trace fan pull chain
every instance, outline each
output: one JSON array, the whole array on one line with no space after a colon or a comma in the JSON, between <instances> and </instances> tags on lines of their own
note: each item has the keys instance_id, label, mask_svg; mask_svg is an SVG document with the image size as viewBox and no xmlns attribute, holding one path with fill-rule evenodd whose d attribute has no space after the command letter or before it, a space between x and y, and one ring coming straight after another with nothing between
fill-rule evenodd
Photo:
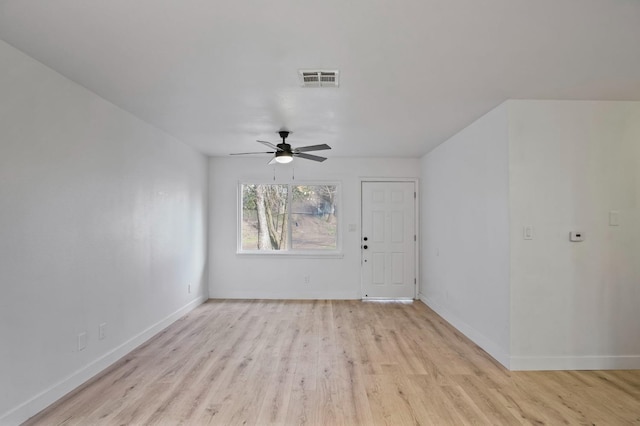
<instances>
[{"instance_id":1,"label":"fan pull chain","mask_svg":"<svg viewBox=\"0 0 640 426\"><path fill-rule=\"evenodd\" d=\"M276 169L274 165L273 170L273 179L275 182L276 178Z\"/></svg>"},{"instance_id":2,"label":"fan pull chain","mask_svg":"<svg viewBox=\"0 0 640 426\"><path fill-rule=\"evenodd\" d=\"M295 168L292 168L292 180L295 180Z\"/></svg>"}]
</instances>

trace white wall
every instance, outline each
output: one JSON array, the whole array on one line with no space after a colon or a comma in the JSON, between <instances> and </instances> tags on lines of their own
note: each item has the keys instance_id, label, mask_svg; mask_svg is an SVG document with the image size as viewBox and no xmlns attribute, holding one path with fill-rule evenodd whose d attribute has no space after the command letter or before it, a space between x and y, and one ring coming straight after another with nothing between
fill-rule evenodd
<instances>
[{"instance_id":1,"label":"white wall","mask_svg":"<svg viewBox=\"0 0 640 426\"><path fill-rule=\"evenodd\" d=\"M511 285L512 369L640 368L640 102L509 101L511 254ZM570 243L568 236L572 230L585 232L586 240L580 243ZM620 227L609 226L609 210L620 211ZM534 226L534 239L526 242L522 237L525 224Z\"/></svg>"},{"instance_id":2,"label":"white wall","mask_svg":"<svg viewBox=\"0 0 640 426\"><path fill-rule=\"evenodd\" d=\"M422 239L421 262L421 298L432 308L499 361L508 367L509 341L509 251L507 119L506 106L502 104L423 157L421 164L421 231Z\"/></svg>"},{"instance_id":3,"label":"white wall","mask_svg":"<svg viewBox=\"0 0 640 426\"><path fill-rule=\"evenodd\" d=\"M20 423L134 348L206 297L206 213L207 163L204 157L164 133L144 123L0 41L0 285L0 424ZM87 348L78 352L77 335L85 330L88 334ZM106 339L98 340L98 325L107 322Z\"/></svg>"},{"instance_id":4,"label":"white wall","mask_svg":"<svg viewBox=\"0 0 640 426\"><path fill-rule=\"evenodd\" d=\"M562 101L508 101L495 109L422 158L422 275L421 298L441 315L510 369L518 370L640 368L640 209L640 102ZM582 231L587 238L583 243L569 242L569 231ZM620 226L609 226L609 212L619 211ZM523 240L524 226L533 226L533 240Z\"/></svg>"},{"instance_id":5,"label":"white wall","mask_svg":"<svg viewBox=\"0 0 640 426\"><path fill-rule=\"evenodd\" d=\"M236 254L237 238L238 183L242 180L252 180L273 181L274 167L266 164L268 158L229 157L231 158L210 158L210 228L209 255L210 269L209 293L212 298L290 298L357 299L361 297L360 286L360 177L399 177L416 178L419 173L419 161L414 159L330 158L322 164L302 160L294 161L293 166L276 166L276 179L282 182L290 182L294 171L296 183L308 180L323 180L340 181L342 189L340 204L344 256L340 258L319 258L287 257ZM357 225L357 231L348 232L348 224ZM311 278L307 285L304 280L306 274Z\"/></svg>"}]
</instances>

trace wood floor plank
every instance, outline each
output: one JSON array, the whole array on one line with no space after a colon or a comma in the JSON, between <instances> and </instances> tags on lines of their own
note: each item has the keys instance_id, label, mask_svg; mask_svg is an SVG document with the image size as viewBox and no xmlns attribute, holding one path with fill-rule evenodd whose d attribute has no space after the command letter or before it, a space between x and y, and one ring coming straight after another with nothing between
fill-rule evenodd
<instances>
[{"instance_id":1,"label":"wood floor plank","mask_svg":"<svg viewBox=\"0 0 640 426\"><path fill-rule=\"evenodd\" d=\"M26 425L396 425L550 425L563 424L640 425L640 371L509 372L422 303L385 303L354 301L232 300L211 300L179 320L101 374L26 422Z\"/></svg>"}]
</instances>

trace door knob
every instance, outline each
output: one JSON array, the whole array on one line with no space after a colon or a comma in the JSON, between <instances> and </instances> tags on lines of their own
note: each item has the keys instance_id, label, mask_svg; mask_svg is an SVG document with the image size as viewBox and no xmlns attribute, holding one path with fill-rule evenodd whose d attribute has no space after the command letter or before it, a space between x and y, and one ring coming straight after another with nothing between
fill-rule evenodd
<instances>
[{"instance_id":1,"label":"door knob","mask_svg":"<svg viewBox=\"0 0 640 426\"><path fill-rule=\"evenodd\" d=\"M368 240L368 237L364 237L363 240L366 241Z\"/></svg>"}]
</instances>

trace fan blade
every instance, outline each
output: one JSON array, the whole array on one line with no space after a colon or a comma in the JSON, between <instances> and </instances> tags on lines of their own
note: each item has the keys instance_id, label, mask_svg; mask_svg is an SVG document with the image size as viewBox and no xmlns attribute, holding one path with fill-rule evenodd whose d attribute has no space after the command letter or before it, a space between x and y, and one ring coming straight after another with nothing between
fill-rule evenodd
<instances>
[{"instance_id":1,"label":"fan blade","mask_svg":"<svg viewBox=\"0 0 640 426\"><path fill-rule=\"evenodd\" d=\"M281 151L281 149L275 145L269 142L265 141L257 140L257 142L261 143L269 147L270 148L274 149L277 151Z\"/></svg>"},{"instance_id":2,"label":"fan blade","mask_svg":"<svg viewBox=\"0 0 640 426\"><path fill-rule=\"evenodd\" d=\"M317 151L322 150L327 150L332 148L329 145L325 144L321 144L317 145L307 146L296 148L293 151L294 153L301 152Z\"/></svg>"},{"instance_id":3,"label":"fan blade","mask_svg":"<svg viewBox=\"0 0 640 426\"><path fill-rule=\"evenodd\" d=\"M269 151L271 152L252 152L236 153L232 153L228 155L242 155L259 154L272 154L276 153L273 151Z\"/></svg>"},{"instance_id":4,"label":"fan blade","mask_svg":"<svg viewBox=\"0 0 640 426\"><path fill-rule=\"evenodd\" d=\"M272 165L277 163L275 155L268 163L268 165Z\"/></svg>"},{"instance_id":5,"label":"fan blade","mask_svg":"<svg viewBox=\"0 0 640 426\"><path fill-rule=\"evenodd\" d=\"M299 153L295 153L294 151L293 156L302 158L314 161L321 162L325 161L327 158L319 156L309 154Z\"/></svg>"}]
</instances>

